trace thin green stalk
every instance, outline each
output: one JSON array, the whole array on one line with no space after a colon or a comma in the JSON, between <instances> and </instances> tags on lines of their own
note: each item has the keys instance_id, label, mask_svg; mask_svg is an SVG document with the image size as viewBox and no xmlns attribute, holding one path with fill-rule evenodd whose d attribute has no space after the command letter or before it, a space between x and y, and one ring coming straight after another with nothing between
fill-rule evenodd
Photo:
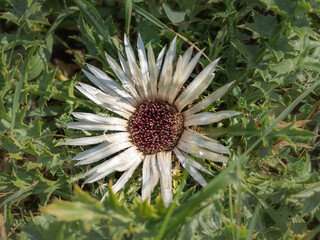
<instances>
[{"instance_id":1,"label":"thin green stalk","mask_svg":"<svg viewBox=\"0 0 320 240\"><path fill-rule=\"evenodd\" d=\"M232 239L235 239L235 235L233 225L233 217L234 219L233 213L233 209L232 188L231 183L229 186L229 202L230 218L230 227L232 234Z\"/></svg>"},{"instance_id":2,"label":"thin green stalk","mask_svg":"<svg viewBox=\"0 0 320 240\"><path fill-rule=\"evenodd\" d=\"M241 184L242 180L241 173L241 163L239 157L236 162L237 162L236 171L237 169L237 176L238 180L236 183L237 193L236 197L237 207L237 234L236 239L238 240L240 239L240 235L241 219L241 215L242 201L241 192L242 194Z\"/></svg>"},{"instance_id":3,"label":"thin green stalk","mask_svg":"<svg viewBox=\"0 0 320 240\"><path fill-rule=\"evenodd\" d=\"M130 36L130 28L131 22L132 8L132 4L133 6L132 0L125 0L125 11L126 27L126 32L128 39Z\"/></svg>"},{"instance_id":4,"label":"thin green stalk","mask_svg":"<svg viewBox=\"0 0 320 240\"><path fill-rule=\"evenodd\" d=\"M259 215L260 209L260 203L258 203L255 208L253 216L251 219L249 226L249 230L248 232L247 239L245 240L250 240L252 239L252 235Z\"/></svg>"}]
</instances>

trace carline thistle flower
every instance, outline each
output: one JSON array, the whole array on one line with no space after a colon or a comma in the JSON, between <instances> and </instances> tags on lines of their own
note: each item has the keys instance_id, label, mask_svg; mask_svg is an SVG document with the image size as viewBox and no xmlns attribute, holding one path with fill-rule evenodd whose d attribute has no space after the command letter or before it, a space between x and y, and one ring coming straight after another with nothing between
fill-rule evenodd
<instances>
[{"instance_id":1,"label":"carline thistle flower","mask_svg":"<svg viewBox=\"0 0 320 240\"><path fill-rule=\"evenodd\" d=\"M156 59L150 44L146 52L143 42L139 34L137 43L139 66L132 48L126 36L124 38L124 44L127 61L119 54L120 65L105 52L107 61L118 78L121 82L122 86L99 69L89 64L87 66L91 73L83 70L88 79L99 88L80 82L77 89L95 103L121 116L117 117L78 112L72 114L79 121L66 124L70 128L81 130L103 131L103 135L74 139L63 144L68 145L99 145L78 154L72 159L80 161L75 165L82 165L94 163L107 158L107 160L90 169L81 177L89 177L84 183L91 183L104 178L115 171L124 172L120 178L112 188L113 192L118 192L130 178L142 162L142 200L149 199L154 188L160 180L162 198L167 207L172 200L172 151L181 164L198 183L204 186L208 183L199 172L199 170L211 175L213 174L191 156L217 162L227 162L228 158L222 154L229 154L229 150L217 141L209 138L191 129L194 125L207 125L240 114L236 111L200 112L221 97L234 82L225 85L191 107L187 108L188 104L197 98L207 89L214 77L214 72L219 59L212 62L202 70L194 80L181 92L182 87L189 78L203 51L197 53L192 59L193 46L189 48L183 56L179 56L175 69L173 63L176 50L176 36L171 44L165 56L165 46Z\"/></svg>"}]
</instances>

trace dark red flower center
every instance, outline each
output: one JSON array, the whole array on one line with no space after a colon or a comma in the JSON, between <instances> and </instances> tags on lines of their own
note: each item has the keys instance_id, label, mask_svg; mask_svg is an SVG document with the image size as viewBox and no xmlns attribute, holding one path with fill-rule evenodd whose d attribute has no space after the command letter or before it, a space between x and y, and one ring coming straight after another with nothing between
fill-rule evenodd
<instances>
[{"instance_id":1,"label":"dark red flower center","mask_svg":"<svg viewBox=\"0 0 320 240\"><path fill-rule=\"evenodd\" d=\"M176 145L178 141L183 130L183 117L181 113L179 113L175 107L163 101L147 101L140 105L130 118L129 120L128 129L131 135L131 139L134 145L142 152L147 155L154 154L158 152L165 151L169 151L173 149Z\"/></svg>"}]
</instances>

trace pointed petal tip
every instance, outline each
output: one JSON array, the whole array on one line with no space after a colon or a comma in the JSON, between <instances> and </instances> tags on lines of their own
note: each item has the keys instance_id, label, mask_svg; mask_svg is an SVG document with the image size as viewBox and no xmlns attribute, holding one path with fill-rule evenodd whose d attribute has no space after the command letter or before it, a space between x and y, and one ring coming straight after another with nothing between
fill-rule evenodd
<instances>
[{"instance_id":1,"label":"pointed petal tip","mask_svg":"<svg viewBox=\"0 0 320 240\"><path fill-rule=\"evenodd\" d=\"M78 82L79 85L74 86L77 87L78 86L78 87L81 87L81 88L87 84L84 83L83 82ZM80 85L80 86L79 86Z\"/></svg>"},{"instance_id":2,"label":"pointed petal tip","mask_svg":"<svg viewBox=\"0 0 320 240\"><path fill-rule=\"evenodd\" d=\"M84 180L86 181L82 184L88 184L94 182L89 179L91 178L86 179L88 180Z\"/></svg>"},{"instance_id":3,"label":"pointed petal tip","mask_svg":"<svg viewBox=\"0 0 320 240\"><path fill-rule=\"evenodd\" d=\"M75 122L67 122L69 123L65 123L65 126L69 128L69 126L73 124Z\"/></svg>"},{"instance_id":4,"label":"pointed petal tip","mask_svg":"<svg viewBox=\"0 0 320 240\"><path fill-rule=\"evenodd\" d=\"M75 85L74 87L80 92L83 90L81 85ZM79 82L78 82L79 84L81 83Z\"/></svg>"},{"instance_id":5,"label":"pointed petal tip","mask_svg":"<svg viewBox=\"0 0 320 240\"><path fill-rule=\"evenodd\" d=\"M218 63L220 61L221 57L219 57L217 58L212 62Z\"/></svg>"},{"instance_id":6,"label":"pointed petal tip","mask_svg":"<svg viewBox=\"0 0 320 240\"><path fill-rule=\"evenodd\" d=\"M233 116L230 117L236 116L244 113L242 112L234 111L232 112L234 112L233 115Z\"/></svg>"},{"instance_id":7,"label":"pointed petal tip","mask_svg":"<svg viewBox=\"0 0 320 240\"><path fill-rule=\"evenodd\" d=\"M67 145L66 143L68 142L58 142L58 143L53 146L56 147Z\"/></svg>"},{"instance_id":8,"label":"pointed petal tip","mask_svg":"<svg viewBox=\"0 0 320 240\"><path fill-rule=\"evenodd\" d=\"M79 160L76 156L71 159L73 161L78 161ZM78 162L74 165L77 166L82 165L80 163L82 162Z\"/></svg>"},{"instance_id":9,"label":"pointed petal tip","mask_svg":"<svg viewBox=\"0 0 320 240\"><path fill-rule=\"evenodd\" d=\"M111 58L109 54L106 52L108 51L104 51L105 56L107 60Z\"/></svg>"},{"instance_id":10,"label":"pointed petal tip","mask_svg":"<svg viewBox=\"0 0 320 240\"><path fill-rule=\"evenodd\" d=\"M229 87L234 84L237 80L234 80L226 85L230 86Z\"/></svg>"},{"instance_id":11,"label":"pointed petal tip","mask_svg":"<svg viewBox=\"0 0 320 240\"><path fill-rule=\"evenodd\" d=\"M92 66L91 64L87 63L84 64L90 69Z\"/></svg>"}]
</instances>

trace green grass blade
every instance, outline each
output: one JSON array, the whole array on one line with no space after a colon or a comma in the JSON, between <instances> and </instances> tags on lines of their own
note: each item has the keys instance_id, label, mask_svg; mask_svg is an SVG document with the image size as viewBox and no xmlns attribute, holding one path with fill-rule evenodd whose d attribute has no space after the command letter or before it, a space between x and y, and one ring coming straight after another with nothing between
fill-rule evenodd
<instances>
[{"instance_id":1,"label":"green grass blade","mask_svg":"<svg viewBox=\"0 0 320 240\"><path fill-rule=\"evenodd\" d=\"M169 31L169 27L160 21L152 15L143 9L138 6L134 4L133 3L133 8L135 11L143 16L151 22L160 28L164 30L165 30Z\"/></svg>"},{"instance_id":2,"label":"green grass blade","mask_svg":"<svg viewBox=\"0 0 320 240\"><path fill-rule=\"evenodd\" d=\"M256 225L257 219L259 215L260 209L260 204L257 204L255 208L255 210L252 218L249 225L249 231L247 237L247 239L245 240L251 240L252 238L253 231Z\"/></svg>"},{"instance_id":3,"label":"green grass blade","mask_svg":"<svg viewBox=\"0 0 320 240\"><path fill-rule=\"evenodd\" d=\"M26 59L23 64L21 74L19 81L16 86L14 96L12 108L11 123L11 133L13 133L15 125L16 115L17 112L19 107L19 102L22 89L23 85L24 82L27 81L28 75L28 67L30 59L37 47L38 46L34 46L29 52Z\"/></svg>"},{"instance_id":4,"label":"green grass blade","mask_svg":"<svg viewBox=\"0 0 320 240\"><path fill-rule=\"evenodd\" d=\"M239 181L238 180L235 184L236 190L236 207L237 215L236 219L237 229L236 239L238 240L240 239L240 235L241 217L241 211L243 203L242 202L242 194L241 185L242 179L241 172L242 168L240 159L238 157L237 159L237 164L236 168Z\"/></svg>"},{"instance_id":5,"label":"green grass blade","mask_svg":"<svg viewBox=\"0 0 320 240\"><path fill-rule=\"evenodd\" d=\"M76 4L77 4L79 8L81 13L85 18L90 25L95 27L106 40L111 41L109 34L104 26L104 22L97 10L88 2L84 0L74 0Z\"/></svg>"},{"instance_id":6,"label":"green grass blade","mask_svg":"<svg viewBox=\"0 0 320 240\"><path fill-rule=\"evenodd\" d=\"M126 33L129 39L130 34L129 36L130 30L131 21L132 9L132 4L133 6L132 0L125 0L125 10L126 26Z\"/></svg>"},{"instance_id":7,"label":"green grass blade","mask_svg":"<svg viewBox=\"0 0 320 240\"><path fill-rule=\"evenodd\" d=\"M72 8L63 9L56 19L55 20L51 26L47 33L47 37L48 36L53 32L55 31L55 30L63 20L71 14L75 12L76 8L75 10L76 7L72 7Z\"/></svg>"}]
</instances>

